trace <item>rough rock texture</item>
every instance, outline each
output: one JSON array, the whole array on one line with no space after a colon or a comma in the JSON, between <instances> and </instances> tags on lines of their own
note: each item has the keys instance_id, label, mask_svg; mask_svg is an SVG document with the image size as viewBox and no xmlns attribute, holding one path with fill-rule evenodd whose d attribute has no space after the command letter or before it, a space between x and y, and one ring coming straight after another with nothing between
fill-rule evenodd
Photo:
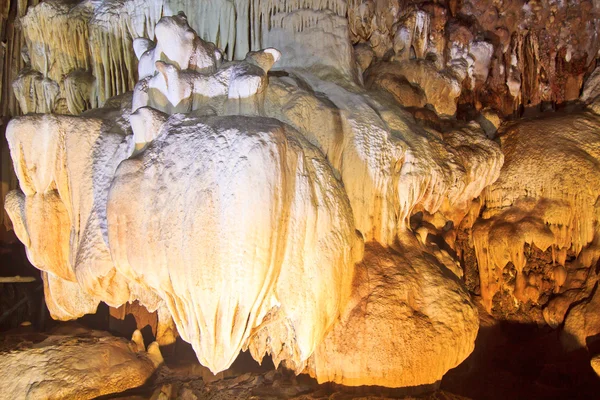
<instances>
[{"instance_id":1,"label":"rough rock texture","mask_svg":"<svg viewBox=\"0 0 600 400\"><path fill-rule=\"evenodd\" d=\"M599 20L599 4L594 1L561 2L550 0L523 1L515 0L477 0L428 2L419 0L357 0L349 2L348 19L352 42L358 45L369 44L375 55L373 62L417 60L442 73L449 72L455 76L461 89L457 104L479 109L488 106L508 116L521 107L531 107L577 100L585 75L594 68L600 47L600 39L597 32ZM453 97L446 103L449 107L452 103Z\"/></svg>"},{"instance_id":2,"label":"rough rock texture","mask_svg":"<svg viewBox=\"0 0 600 400\"><path fill-rule=\"evenodd\" d=\"M271 48L249 52L243 60L228 62L221 59L223 52L196 36L184 14L161 18L153 32L157 40L137 39L133 45L141 78L132 94L115 97L79 116L31 115L15 119L9 124L7 136L21 189L10 193L5 206L33 264L44 272L46 300L55 319L70 319L94 311L100 300L114 307L135 301L158 314L157 341L170 342L174 336L169 323L171 317L181 338L191 343L201 363L216 373L229 367L241 350L248 350L257 361L266 355L296 372L311 372L318 380L357 385L415 386L434 383L471 352L478 325L472 302L456 277L462 274L451 252L436 239L468 215L473 199L498 177L504 156L476 123L458 123L442 131L422 127L390 97L366 90L353 81L353 72L328 60L319 44L307 61ZM364 351L348 354L344 345L350 338L387 344L375 361ZM376 318L356 304L375 297L377 311L391 306L392 314ZM372 241L377 255L370 254L355 274L355 264L363 259L363 241ZM306 26L343 32L344 26L324 24L309 18ZM379 331L371 334L360 328L375 321ZM420 215L417 237L411 230L414 215ZM372 270L382 282L373 286L368 278ZM387 281L388 275L403 283L399 288ZM304 10L289 23L303 23ZM271 67L286 68L269 75Z\"/></svg>"},{"instance_id":3,"label":"rough rock texture","mask_svg":"<svg viewBox=\"0 0 600 400\"><path fill-rule=\"evenodd\" d=\"M515 307L529 302L541 305L546 303L550 294L567 295L568 290L582 288L588 275L597 275L590 267L595 266L600 256L598 224L600 216L598 206L598 167L600 159L600 117L587 111L563 113L512 124L500 136L505 162L498 180L484 191L482 198L485 209L481 219L473 226L473 242L478 262L482 298L488 311L493 309L495 295L506 291L516 300ZM535 249L551 252L550 264L527 263ZM552 325L561 324L561 320L546 321Z\"/></svg>"},{"instance_id":4,"label":"rough rock texture","mask_svg":"<svg viewBox=\"0 0 600 400\"><path fill-rule=\"evenodd\" d=\"M141 393L136 399L187 400L253 400L258 398L262 400L275 400L279 399L296 400L318 400L333 399L356 400L372 399L387 400L402 398L417 398L410 395L417 394L419 399L428 400L469 400L464 397L440 390L432 391L421 391L410 388L404 389L390 389L378 387L350 388L337 385L319 385L316 381L305 376L297 377L280 370L233 373L230 377L213 379L207 378L198 379L198 374L162 369L159 373L159 378L155 381L155 390Z\"/></svg>"},{"instance_id":5,"label":"rough rock texture","mask_svg":"<svg viewBox=\"0 0 600 400\"><path fill-rule=\"evenodd\" d=\"M592 350L597 350L600 336L600 317L598 314L598 308L600 304L600 295L596 287L592 295L588 298L573 306L569 311L565 320L562 334L563 344L569 349L586 348Z\"/></svg>"},{"instance_id":6,"label":"rough rock texture","mask_svg":"<svg viewBox=\"0 0 600 400\"><path fill-rule=\"evenodd\" d=\"M368 87L370 82L374 82L379 87L393 94L396 100L401 104L407 107L422 107L427 104L431 105L438 115L445 116L453 116L456 112L456 103L461 91L460 81L448 71L438 71L433 63L423 60L406 60L401 62L380 63L373 66L365 72L365 82ZM400 94L396 94L399 90L394 88L393 81L404 80L413 86L411 91L422 92L423 100L419 101L406 102Z\"/></svg>"},{"instance_id":7,"label":"rough rock texture","mask_svg":"<svg viewBox=\"0 0 600 400\"><path fill-rule=\"evenodd\" d=\"M216 43L227 59L243 59L249 51L274 46L284 54L280 67L304 67L324 72L330 69L341 71L348 77L355 77L372 63L398 63L420 83L427 93L428 79L417 77L422 69L451 83L452 93L441 112L452 116L453 103L479 109L488 106L508 116L520 108L577 100L586 74L594 68L600 45L597 29L599 15L598 4L590 0L578 2L561 2L542 0L524 3L516 0L493 1L483 0L426 2L421 0L333 1L291 1L271 2L259 0L213 1L201 5L185 0L163 0L148 2L129 0L74 3L51 0L30 8L19 6L23 34L27 48L25 63L56 89L51 111L70 112L80 111L81 100L74 101L90 94L85 87L69 90L66 77L75 71L85 71L97 84L97 90L91 93L90 106L133 88L137 80L133 40L147 36L152 40L159 31L154 28L160 17L183 11L201 38ZM26 103L28 85L16 90L21 105ZM19 44L8 50L20 58ZM372 55L364 58L365 48L369 48ZM354 52L351 43L361 49ZM327 40L310 40L317 37Z\"/></svg>"},{"instance_id":8,"label":"rough rock texture","mask_svg":"<svg viewBox=\"0 0 600 400\"><path fill-rule=\"evenodd\" d=\"M159 306L159 300L151 293L142 294L135 283L128 283L114 268L109 251L106 222L106 201L111 180L118 163L133 151L132 141L119 131L120 112L108 109L103 118L44 115L25 117L11 121L7 134L22 192L13 191L7 197L5 207L12 219L16 234L26 246L28 258L37 268L42 269L50 313L57 319L72 319L94 311L100 299L113 306L118 306L141 296L145 305L152 311ZM64 296L52 296L51 293L64 293Z\"/></svg>"},{"instance_id":9,"label":"rough rock texture","mask_svg":"<svg viewBox=\"0 0 600 400\"><path fill-rule=\"evenodd\" d=\"M393 244L399 234L403 233L408 226L410 216L421 211L438 215L442 227L448 220L458 224L468 210L472 199L497 178L504 158L496 144L486 139L483 131L474 123L443 133L421 127L404 111L386 97L354 87L346 87L294 70L290 77L270 82L265 101L265 112L293 126L321 149L342 179L353 210L356 227L364 236L366 241L374 240L384 244Z\"/></svg>"},{"instance_id":10,"label":"rough rock texture","mask_svg":"<svg viewBox=\"0 0 600 400\"><path fill-rule=\"evenodd\" d=\"M415 116L423 115L422 107L428 103L443 117L478 118L480 111L487 109L503 117L519 116L526 109L550 109L578 99L585 78L595 66L600 46L598 34L599 12L597 1L513 0L442 0L433 2L421 0L342 0L316 1L212 0L199 3L191 0L106 0L80 3L62 0L28 1L6 0L0 14L0 38L1 42L0 93L3 122L12 116L30 112L75 114L101 105L111 97L133 90L140 77L135 53L148 51L161 32L154 28L161 17L185 12L191 26L203 40L215 43L223 60L243 60L249 52L275 46L283 55L277 69L301 68L323 78L341 74L349 80L390 91L401 104L417 108ZM2 165L2 198L17 185L9 165ZM2 214L0 219L9 229L10 221ZM5 145L1 150L4 160L8 151ZM155 60L147 56L152 71ZM173 49L165 45L166 55Z\"/></svg>"},{"instance_id":11,"label":"rough rock texture","mask_svg":"<svg viewBox=\"0 0 600 400\"><path fill-rule=\"evenodd\" d=\"M140 79L134 90L132 109L133 113L143 107L149 106L156 110L168 113L183 112L187 113L198 110L215 109L221 113L258 113L247 106L253 105L251 98L256 98L264 92L268 83L267 72L281 58L281 53L273 48L248 53L245 59L241 61L222 62L222 54L212 43L208 43L199 38L187 23L187 17L181 13L177 16L161 19L156 27L157 42L139 38L134 41L134 47L137 43L139 63L138 71ZM245 107L234 100L249 102ZM181 44L173 47L173 42Z\"/></svg>"},{"instance_id":12,"label":"rough rock texture","mask_svg":"<svg viewBox=\"0 0 600 400\"><path fill-rule=\"evenodd\" d=\"M487 106L506 116L521 108L559 104L577 99L585 76L595 65L599 44L596 28L598 21L598 4L592 1L572 2L537 1L525 3L516 0L495 2L489 0L424 2L420 0L336 1L292 1L270 2L258 0L212 1L201 4L186 0L164 0L148 2L129 0L75 3L58 0L18 2L5 1L6 6L0 17L0 34L5 45L0 51L6 55L1 71L3 117L30 112L55 112L75 114L103 103L109 98L132 89L137 81L134 38L155 38L155 25L162 15L173 15L182 10L188 15L190 24L204 40L214 41L228 59L243 59L248 51L274 46L285 54L279 67L301 67L323 75L338 71L362 81L362 74L370 64L402 63L419 65L434 75L437 79L418 78L427 87L450 84L452 96L439 92L428 101L441 107L442 113L452 115L456 101L460 110L482 109ZM8 189L15 189L16 182L8 166L3 166L4 198ZM383 79L384 86L398 92L397 84L386 75ZM422 99L400 99L401 104L420 104ZM414 86L414 78L409 91L419 93L427 88ZM3 223L10 227L10 222L2 216Z\"/></svg>"},{"instance_id":13,"label":"rough rock texture","mask_svg":"<svg viewBox=\"0 0 600 400\"><path fill-rule=\"evenodd\" d=\"M154 69L154 60L149 53L139 65L143 72L138 75L133 51L152 51L142 38L160 40L161 33L169 31L156 26L162 16L175 15L182 10L189 18L190 24L202 39L216 43L218 50L217 59L242 60L250 50L277 47L285 55L279 65L341 71L349 77L356 76L352 47L348 39L348 25L345 17L347 8L345 1L318 2L305 4L292 1L286 3L283 7L271 2L240 0L233 2L222 0L212 1L201 4L191 1L162 0L150 2L131 0L74 3L60 0L48 0L33 8L20 20L28 50L26 58L28 76L19 79L14 89L22 111L52 112L77 114L86 108L101 104L111 97L132 90L137 80L145 77L147 72ZM163 52L166 58L162 61L172 60L170 52L182 51L169 45L156 48L157 53ZM310 40L316 36L328 37L323 41ZM179 64L179 69L188 69L187 63ZM47 96L34 95L44 90ZM87 83L95 81L92 87Z\"/></svg>"},{"instance_id":14,"label":"rough rock texture","mask_svg":"<svg viewBox=\"0 0 600 400\"><path fill-rule=\"evenodd\" d=\"M600 114L600 68L596 68L586 81L581 95L581 101L585 103L588 107L591 110L597 114Z\"/></svg>"},{"instance_id":15,"label":"rough rock texture","mask_svg":"<svg viewBox=\"0 0 600 400\"><path fill-rule=\"evenodd\" d=\"M600 356L598 355L597 355L591 359L591 365L594 370L599 377L600 377Z\"/></svg>"},{"instance_id":16,"label":"rough rock texture","mask_svg":"<svg viewBox=\"0 0 600 400\"><path fill-rule=\"evenodd\" d=\"M51 335L38 343L22 344L17 348L0 352L0 398L15 398L90 399L100 396L119 392L142 385L162 362L162 356L156 343L150 346L147 353L142 344L113 337L101 331L91 331L82 336L64 335Z\"/></svg>"},{"instance_id":17,"label":"rough rock texture","mask_svg":"<svg viewBox=\"0 0 600 400\"><path fill-rule=\"evenodd\" d=\"M471 353L479 323L477 309L467 301L468 297L462 285L452 273L432 260L420 247L415 238L407 235L397 249L386 249L377 244L367 244L363 261L358 265L354 280L353 297L341 320L326 337L322 344L318 347L309 363L309 371L320 382L332 381L349 386L372 385L396 387L413 386L416 381L422 384L432 384L440 380L447 370L456 367L462 360L459 354ZM369 349L369 357L365 358L363 354L364 349Z\"/></svg>"},{"instance_id":18,"label":"rough rock texture","mask_svg":"<svg viewBox=\"0 0 600 400\"><path fill-rule=\"evenodd\" d=\"M560 328L562 344L569 350L585 348L594 356L600 331L597 315L599 259L600 72L593 70L599 50L597 2L505 1L248 1L129 0L84 2L49 0L24 12L26 4L18 4L25 43L21 73L1 73L15 78L11 84L24 117L15 118L5 128L20 189L7 194L4 206L31 262L42 272L46 302L54 319L73 319L95 311L100 302L125 309L132 301L157 314L155 334L159 343L173 343L177 334L192 345L200 362L215 372L228 368L243 349L260 361L267 355L296 373L310 373L320 382L398 387L433 384L471 353L478 326L471 293L487 312L501 319ZM573 101L567 110L503 124L527 108L546 110ZM2 197L14 183L2 164ZM2 35L11 30L3 23L16 17L2 14Z\"/></svg>"},{"instance_id":19,"label":"rough rock texture","mask_svg":"<svg viewBox=\"0 0 600 400\"><path fill-rule=\"evenodd\" d=\"M350 208L341 186L320 154L297 133L275 120L261 118L231 117L187 118L175 115L167 121L158 137L137 157L122 163L116 173L108 203L108 223L112 257L118 270L130 280L140 282L164 299L184 340L192 343L201 363L216 373L229 367L243 346L248 346L251 334L266 325L264 334L257 333L249 344L261 358L265 351L300 368L337 317L348 298L354 263L362 258L362 241L354 232ZM149 222L147 215L157 216Z\"/></svg>"}]
</instances>

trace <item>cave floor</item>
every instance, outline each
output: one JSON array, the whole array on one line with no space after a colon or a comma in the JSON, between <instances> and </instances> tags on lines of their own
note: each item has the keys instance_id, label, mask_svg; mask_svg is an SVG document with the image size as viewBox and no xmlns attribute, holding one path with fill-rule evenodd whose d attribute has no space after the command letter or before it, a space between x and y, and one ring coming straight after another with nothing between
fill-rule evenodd
<instances>
[{"instance_id":1,"label":"cave floor","mask_svg":"<svg viewBox=\"0 0 600 400\"><path fill-rule=\"evenodd\" d=\"M248 353L242 353L230 369L215 376L197 362L190 346L179 339L174 345L161 349L165 362L143 386L120 393L99 397L98 399L164 400L171 399L197 400L286 399L329 399L333 400L411 398L416 399L595 399L600 392L600 380L593 371L589 363L589 356L586 351L566 353L561 351L559 331L533 325L512 323L497 323L489 318L482 318L481 325L474 352L460 365L447 373L436 386L396 389L376 387L363 387L353 388L332 384L319 384L307 375L296 376L291 372L281 367L276 370L270 359L265 359L261 366L252 359ZM14 350L27 343L43 341L47 334L36 332L29 326L0 334L0 351ZM71 331L76 333L81 327L72 323L62 323L52 329L52 333L67 334Z\"/></svg>"}]
</instances>

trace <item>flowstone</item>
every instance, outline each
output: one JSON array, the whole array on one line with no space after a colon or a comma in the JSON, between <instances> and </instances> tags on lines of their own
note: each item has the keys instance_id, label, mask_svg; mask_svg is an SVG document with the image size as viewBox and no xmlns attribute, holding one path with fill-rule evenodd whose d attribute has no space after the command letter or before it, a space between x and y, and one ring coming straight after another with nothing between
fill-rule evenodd
<instances>
[{"instance_id":1,"label":"flowstone","mask_svg":"<svg viewBox=\"0 0 600 400\"><path fill-rule=\"evenodd\" d=\"M298 373L310 373L319 380L352 385L415 386L434 383L471 353L478 328L477 311L458 277L462 274L450 250L433 239L443 234L451 242L453 227L469 216L473 199L498 178L504 155L475 122L442 132L420 126L392 100L358 86L345 68L327 68L327 74L314 74L315 58L309 58L304 68L274 47L250 52L241 60L230 62L216 46L200 39L188 25L184 14L161 18L153 31L157 40L136 39L131 48L139 59L139 80L133 92L108 100L103 107L75 115L30 115L13 119L6 132L21 189L10 193L5 206L33 264L44 272L46 298L53 318L72 319L94 311L101 300L114 307L133 301L159 312L159 325L173 320L181 337L191 343L201 363L216 373L228 368L241 350L247 350L259 361L266 355Z\"/></svg>"}]
</instances>

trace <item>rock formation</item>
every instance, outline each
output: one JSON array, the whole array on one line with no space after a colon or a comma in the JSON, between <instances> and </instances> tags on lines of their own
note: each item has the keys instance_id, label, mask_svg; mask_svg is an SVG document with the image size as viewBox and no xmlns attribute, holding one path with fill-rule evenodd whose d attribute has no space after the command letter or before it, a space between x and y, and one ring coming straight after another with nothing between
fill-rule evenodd
<instances>
[{"instance_id":1,"label":"rock formation","mask_svg":"<svg viewBox=\"0 0 600 400\"><path fill-rule=\"evenodd\" d=\"M354 278L353 297L342 318L316 350L309 365L309 372L321 382L333 381L346 385L375 385L395 387L414 386L416 382L431 384L442 377L447 370L460 363L461 354L467 354L472 351L478 323L476 309L465 305L466 292L459 280L448 270L431 261L418 244L416 238L405 237L397 249L386 249L375 243L367 245L364 259L357 267ZM369 356L365 357L364 349L369 349Z\"/></svg>"},{"instance_id":2,"label":"rock formation","mask_svg":"<svg viewBox=\"0 0 600 400\"><path fill-rule=\"evenodd\" d=\"M156 343L150 344L147 353L138 330L131 341L113 337L101 331L93 331L83 335L67 335L57 334L49 336L39 343L22 345L18 348L0 353L0 390L3 398L8 398L11 394L16 397L65 399L69 398L90 399L109 394L119 392L142 385L162 362L162 356ZM60 366L60 368L51 368L47 366Z\"/></svg>"},{"instance_id":3,"label":"rock formation","mask_svg":"<svg viewBox=\"0 0 600 400\"><path fill-rule=\"evenodd\" d=\"M572 283L564 264L569 258L573 269L594 267L599 257L597 225L599 216L597 202L598 194L593 188L600 187L597 177L600 158L598 130L600 126L600 120L597 115L587 111L563 114L517 123L508 127L501 137L502 149L505 156L505 162L499 179L484 191L482 198L485 209L482 219L474 225L473 240L478 261L481 281L481 293L487 308L491 311L494 295L504 288L503 270L510 262L517 272L511 275L511 291L517 300L538 302L541 296L564 291ZM543 252L551 248L553 268L543 271L527 268L526 251L529 246L535 247ZM531 171L545 171L541 175ZM550 134L553 141L547 141ZM553 321L557 324L563 321Z\"/></svg>"},{"instance_id":4,"label":"rock formation","mask_svg":"<svg viewBox=\"0 0 600 400\"><path fill-rule=\"evenodd\" d=\"M171 344L177 335L191 344L199 361L214 373L228 369L242 350L260 362L267 355L293 372L310 374L320 382L397 387L433 385L472 352L479 325L477 308L496 317L559 328L566 349L588 348L600 329L596 316L600 230L600 135L600 68L592 73L598 51L596 4L543 1L340 1L144 1L132 0L81 2L50 0L31 8L21 19L25 43L24 65L12 84L21 112L5 129L19 188L7 193L4 206L32 264L42 271L46 303L54 319L71 320L96 311L100 301L117 308L134 302L157 314L156 341ZM512 122L527 109L549 110L573 101L572 108Z\"/></svg>"},{"instance_id":5,"label":"rock formation","mask_svg":"<svg viewBox=\"0 0 600 400\"><path fill-rule=\"evenodd\" d=\"M321 380L356 385L410 386L434 383L469 354L478 328L476 312L454 274L443 265L452 257L431 243L417 241L410 231L409 217L419 211L435 217L437 224L457 223L466 215L472 199L497 178L503 157L498 148L475 123L444 133L421 128L393 102L354 85L346 88L337 83L346 75L344 69L332 70L333 81L314 75L310 69L288 67L280 77L266 75L282 53L272 48L250 53L241 61L226 61L215 46L200 39L187 25L187 18L182 14L161 19L155 28L156 42L136 40L140 79L134 91L78 116L34 115L13 119L6 132L21 189L8 195L6 208L33 264L44 272L46 298L53 317L66 320L94 311L100 300L114 307L136 300L151 310L168 310L182 338L192 344L201 363L216 373L229 367L241 349L248 349L258 361L266 354L299 373L306 370ZM376 335L365 334L365 340L397 343L387 356L372 362L382 367L354 371L345 358L351 356L370 364L369 359L343 347L365 325L390 326ZM391 317L374 321L362 304L366 298L384 297L398 290L397 301L390 302ZM376 250L383 255L367 256L355 273L355 264L363 259L363 241L392 246L401 242L415 257L399 258L404 250ZM363 281L370 274L396 274L400 288L384 279L380 284ZM415 335L435 336L436 350ZM385 309L389 303L373 300Z\"/></svg>"},{"instance_id":6,"label":"rock formation","mask_svg":"<svg viewBox=\"0 0 600 400\"><path fill-rule=\"evenodd\" d=\"M598 4L592 1L570 2L558 2L550 0L521 1L515 0L476 0L428 2L416 0L358 0L349 2L348 17L351 39L355 46L362 46L362 52L369 50L372 54L371 61L360 66L364 72L372 64L373 70L366 72L371 75L391 67L397 74L418 85L427 92L426 87L454 84L454 101L446 102L447 111L452 111L452 103L467 109L490 107L507 116L523 107L543 107L576 100L579 96L585 74L594 68L600 45L598 38ZM422 78L423 70L429 70L427 79Z\"/></svg>"}]
</instances>

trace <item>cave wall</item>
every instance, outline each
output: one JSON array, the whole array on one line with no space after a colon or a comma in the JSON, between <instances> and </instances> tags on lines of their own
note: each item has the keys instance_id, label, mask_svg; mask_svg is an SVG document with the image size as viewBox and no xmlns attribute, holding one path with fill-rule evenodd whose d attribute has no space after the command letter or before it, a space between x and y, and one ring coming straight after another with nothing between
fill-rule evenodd
<instances>
[{"instance_id":1,"label":"cave wall","mask_svg":"<svg viewBox=\"0 0 600 400\"><path fill-rule=\"evenodd\" d=\"M462 82L463 90L458 100L459 108L479 110L487 106L506 116L521 115L524 108L554 107L563 103L576 100L579 96L585 75L590 73L595 67L600 44L598 36L598 3L593 1L493 1L465 0L428 2L406 0L374 1L354 2L348 13L352 41L357 46L368 44L377 60L386 59L406 60L413 57L431 62L439 70L449 69L467 76Z\"/></svg>"}]
</instances>

